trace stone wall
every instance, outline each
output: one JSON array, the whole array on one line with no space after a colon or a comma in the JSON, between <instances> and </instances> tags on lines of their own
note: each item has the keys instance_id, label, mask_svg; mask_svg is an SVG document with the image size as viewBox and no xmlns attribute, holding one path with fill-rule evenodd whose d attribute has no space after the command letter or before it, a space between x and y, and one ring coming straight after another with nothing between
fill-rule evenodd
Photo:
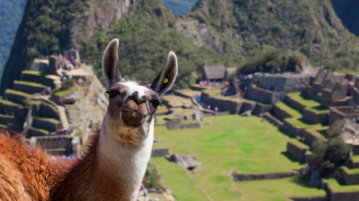
<instances>
[{"instance_id":1,"label":"stone wall","mask_svg":"<svg viewBox=\"0 0 359 201\"><path fill-rule=\"evenodd\" d=\"M246 92L245 91L244 97L248 99L256 101L261 103L268 104L272 104L279 101L284 97L285 93L281 92L277 92L271 91L258 87L254 86L250 86Z\"/></svg>"},{"instance_id":2,"label":"stone wall","mask_svg":"<svg viewBox=\"0 0 359 201\"><path fill-rule=\"evenodd\" d=\"M275 173L267 173L251 174L233 173L232 172L232 177L234 181L240 181L257 180L261 180L274 179L278 179L282 178L291 177L300 174L297 172L279 172Z\"/></svg>"},{"instance_id":3,"label":"stone wall","mask_svg":"<svg viewBox=\"0 0 359 201\"><path fill-rule=\"evenodd\" d=\"M256 103L256 104L252 112L253 115L257 115L258 116L271 110L272 106L273 105L269 105L260 103Z\"/></svg>"},{"instance_id":4,"label":"stone wall","mask_svg":"<svg viewBox=\"0 0 359 201\"><path fill-rule=\"evenodd\" d=\"M291 142L287 142L287 152L289 153L295 158L301 162L305 162L306 158L306 150L307 152L308 148L301 147L296 144Z\"/></svg>"},{"instance_id":5,"label":"stone wall","mask_svg":"<svg viewBox=\"0 0 359 201\"><path fill-rule=\"evenodd\" d=\"M326 139L322 136L314 131L309 129L304 129L303 132L303 137L306 142L310 144L311 144L316 141L318 140L325 141Z\"/></svg>"},{"instance_id":6,"label":"stone wall","mask_svg":"<svg viewBox=\"0 0 359 201\"><path fill-rule=\"evenodd\" d=\"M253 79L256 84L262 88L273 91L278 91L287 93L292 92L299 91L308 86L309 86L310 82L311 75L306 74L302 74L284 73L280 74L260 73L255 73Z\"/></svg>"},{"instance_id":7,"label":"stone wall","mask_svg":"<svg viewBox=\"0 0 359 201\"><path fill-rule=\"evenodd\" d=\"M44 149L51 154L56 155L69 155L73 154L78 155L80 150L80 141L79 137L75 136L64 136L59 135L55 136L51 136L35 137L31 137L30 140L30 144L31 146L35 146L39 145Z\"/></svg>"},{"instance_id":8,"label":"stone wall","mask_svg":"<svg viewBox=\"0 0 359 201\"><path fill-rule=\"evenodd\" d=\"M336 106L334 107L330 107L329 122L331 124L333 124L335 120L342 120L346 118L346 119L350 119L350 120L354 118L358 118L359 116L359 112L355 110L352 106Z\"/></svg>"},{"instance_id":9,"label":"stone wall","mask_svg":"<svg viewBox=\"0 0 359 201\"><path fill-rule=\"evenodd\" d=\"M57 85L55 84L53 79L47 78L46 76L42 76L30 74L25 73L27 74L22 74L22 80L32 82L35 80L38 83L40 83L44 85L49 86L52 88L56 88Z\"/></svg>"},{"instance_id":10,"label":"stone wall","mask_svg":"<svg viewBox=\"0 0 359 201\"><path fill-rule=\"evenodd\" d=\"M286 117L287 118L292 116L287 112L274 104L272 110L273 115L277 118L283 121Z\"/></svg>"},{"instance_id":11,"label":"stone wall","mask_svg":"<svg viewBox=\"0 0 359 201\"><path fill-rule=\"evenodd\" d=\"M166 127L168 130L179 129L198 128L200 128L201 123L199 121L197 122L183 124L183 120L178 118L179 119L174 118L176 119L171 119L171 120L166 122Z\"/></svg>"},{"instance_id":12,"label":"stone wall","mask_svg":"<svg viewBox=\"0 0 359 201\"><path fill-rule=\"evenodd\" d=\"M166 149L153 149L151 155L151 157L164 157L168 155L169 155L169 150L168 148Z\"/></svg>"},{"instance_id":13,"label":"stone wall","mask_svg":"<svg viewBox=\"0 0 359 201\"><path fill-rule=\"evenodd\" d=\"M342 177L343 180L346 185L355 185L359 184L359 173L350 173L345 170L346 169L341 169L341 173Z\"/></svg>"},{"instance_id":14,"label":"stone wall","mask_svg":"<svg viewBox=\"0 0 359 201\"><path fill-rule=\"evenodd\" d=\"M227 100L226 100L215 98L203 92L202 91L201 98L202 102L207 105L211 105L211 108L218 107L221 112L216 113L215 115L224 114L240 114L249 110L250 110L253 115L259 115L268 111L272 108L272 105L264 104L256 102L252 102L248 101L238 102Z\"/></svg>"},{"instance_id":15,"label":"stone wall","mask_svg":"<svg viewBox=\"0 0 359 201\"><path fill-rule=\"evenodd\" d=\"M20 104L24 104L26 102L27 98L28 97L16 94L10 93L6 93L6 92L5 90L5 95L7 99L16 103Z\"/></svg>"},{"instance_id":16,"label":"stone wall","mask_svg":"<svg viewBox=\"0 0 359 201\"><path fill-rule=\"evenodd\" d=\"M219 99L217 99L203 92L201 94L201 99L203 103L207 105L211 105L212 108L216 107L221 111L229 111L231 115L232 114L238 114L240 111L242 104L234 101Z\"/></svg>"},{"instance_id":17,"label":"stone wall","mask_svg":"<svg viewBox=\"0 0 359 201\"><path fill-rule=\"evenodd\" d=\"M293 99L287 95L284 98L284 102L291 107L301 112L304 110L305 106Z\"/></svg>"},{"instance_id":18,"label":"stone wall","mask_svg":"<svg viewBox=\"0 0 359 201\"><path fill-rule=\"evenodd\" d=\"M327 187L328 200L331 201L359 201L359 191L355 192L337 192L333 191L330 187Z\"/></svg>"},{"instance_id":19,"label":"stone wall","mask_svg":"<svg viewBox=\"0 0 359 201\"><path fill-rule=\"evenodd\" d=\"M14 118L13 116L0 116L0 124L6 125L13 124L15 119Z\"/></svg>"},{"instance_id":20,"label":"stone wall","mask_svg":"<svg viewBox=\"0 0 359 201\"><path fill-rule=\"evenodd\" d=\"M34 117L32 126L38 128L44 129L50 132L54 132L59 129L61 128L61 122L57 123L55 123L51 121L45 119L35 118Z\"/></svg>"},{"instance_id":21,"label":"stone wall","mask_svg":"<svg viewBox=\"0 0 359 201\"><path fill-rule=\"evenodd\" d=\"M309 196L305 197L293 197L289 198L292 199L294 201L328 201L328 198L325 196Z\"/></svg>"},{"instance_id":22,"label":"stone wall","mask_svg":"<svg viewBox=\"0 0 359 201\"><path fill-rule=\"evenodd\" d=\"M198 123L192 123L182 124L180 125L180 129L184 129L195 128L200 128L201 126L200 122L196 122Z\"/></svg>"},{"instance_id":23,"label":"stone wall","mask_svg":"<svg viewBox=\"0 0 359 201\"><path fill-rule=\"evenodd\" d=\"M36 93L40 93L46 89L46 87L40 86L36 86L28 85L20 83L19 83L15 81L13 86L15 90L23 91L28 93L31 94Z\"/></svg>"},{"instance_id":24,"label":"stone wall","mask_svg":"<svg viewBox=\"0 0 359 201\"><path fill-rule=\"evenodd\" d=\"M284 120L283 125L280 129L284 132L293 137L303 137L305 129L306 128L298 128L290 123L288 121Z\"/></svg>"},{"instance_id":25,"label":"stone wall","mask_svg":"<svg viewBox=\"0 0 359 201\"><path fill-rule=\"evenodd\" d=\"M327 113L316 113L307 109L304 109L302 113L303 117L303 120L308 123L313 124L318 124L318 123L326 125L329 124L329 114Z\"/></svg>"},{"instance_id":26,"label":"stone wall","mask_svg":"<svg viewBox=\"0 0 359 201\"><path fill-rule=\"evenodd\" d=\"M36 129L31 127L31 128L28 129L27 132L26 136L27 138L32 137L45 136L49 134L49 132L48 131Z\"/></svg>"},{"instance_id":27,"label":"stone wall","mask_svg":"<svg viewBox=\"0 0 359 201\"><path fill-rule=\"evenodd\" d=\"M359 155L359 145L351 145L352 147L352 151L354 155Z\"/></svg>"},{"instance_id":28,"label":"stone wall","mask_svg":"<svg viewBox=\"0 0 359 201\"><path fill-rule=\"evenodd\" d=\"M49 103L43 102L42 102L39 109L39 116L43 117L59 119L60 117L59 118L59 113L55 105L50 105Z\"/></svg>"}]
</instances>

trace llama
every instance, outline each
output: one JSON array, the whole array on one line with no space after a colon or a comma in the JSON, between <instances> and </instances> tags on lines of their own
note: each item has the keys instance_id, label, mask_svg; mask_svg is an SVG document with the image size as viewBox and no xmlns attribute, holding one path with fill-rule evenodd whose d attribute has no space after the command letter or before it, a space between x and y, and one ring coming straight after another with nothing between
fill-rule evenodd
<instances>
[{"instance_id":1,"label":"llama","mask_svg":"<svg viewBox=\"0 0 359 201\"><path fill-rule=\"evenodd\" d=\"M170 89L176 78L178 69L177 59L174 51L168 54L167 63L150 86L143 83L124 79L119 71L118 58L118 49L119 43L118 39L114 39L108 45L104 53L102 61L103 73L106 81L107 91L109 95L109 105L101 126L97 134L92 137L92 142L85 156L69 167L64 163L51 162L50 156L45 154L40 150L26 147L24 142L17 141L5 136L0 137L0 145L12 143L0 149L0 200L37 200L68 201L72 200L85 201L131 201L135 200L150 157L154 135L154 114L157 107L161 104L160 99L166 91ZM5 185L11 186L4 189Z\"/></svg>"}]
</instances>

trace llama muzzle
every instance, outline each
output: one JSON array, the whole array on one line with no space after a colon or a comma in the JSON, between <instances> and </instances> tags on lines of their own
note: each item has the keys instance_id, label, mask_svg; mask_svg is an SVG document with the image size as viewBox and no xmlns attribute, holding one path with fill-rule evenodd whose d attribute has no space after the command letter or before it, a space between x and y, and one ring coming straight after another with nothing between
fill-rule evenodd
<instances>
[{"instance_id":1,"label":"llama muzzle","mask_svg":"<svg viewBox=\"0 0 359 201\"><path fill-rule=\"evenodd\" d=\"M130 126L135 127L137 127L141 125L144 121L144 120L148 113L146 104L145 102L143 103L138 104L132 99L128 99L122 109L122 116L124 123L125 123Z\"/></svg>"}]
</instances>

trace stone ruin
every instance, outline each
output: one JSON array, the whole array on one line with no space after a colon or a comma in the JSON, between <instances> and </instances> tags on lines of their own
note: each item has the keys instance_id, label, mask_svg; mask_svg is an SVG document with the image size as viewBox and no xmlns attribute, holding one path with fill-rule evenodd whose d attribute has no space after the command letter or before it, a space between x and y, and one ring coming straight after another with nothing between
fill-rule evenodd
<instances>
[{"instance_id":1,"label":"stone ruin","mask_svg":"<svg viewBox=\"0 0 359 201\"><path fill-rule=\"evenodd\" d=\"M320 69L312 81L310 86L303 91L307 96L320 102L323 106L327 107L335 105L345 105L347 100L346 100L348 93L349 86L349 82L345 74L337 73L330 70Z\"/></svg>"},{"instance_id":2,"label":"stone ruin","mask_svg":"<svg viewBox=\"0 0 359 201\"><path fill-rule=\"evenodd\" d=\"M247 75L242 74L238 75L239 87L244 97L261 103L268 104L272 104L279 101L283 99L286 93L292 92L299 91L309 86L310 82L311 74L286 73L271 74L269 73L255 73Z\"/></svg>"}]
</instances>

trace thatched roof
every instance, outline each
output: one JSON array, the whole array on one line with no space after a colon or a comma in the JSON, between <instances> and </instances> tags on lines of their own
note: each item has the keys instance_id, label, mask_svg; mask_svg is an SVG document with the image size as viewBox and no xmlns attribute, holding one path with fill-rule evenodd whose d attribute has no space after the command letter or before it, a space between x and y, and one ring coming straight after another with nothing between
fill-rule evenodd
<instances>
[{"instance_id":1,"label":"thatched roof","mask_svg":"<svg viewBox=\"0 0 359 201\"><path fill-rule=\"evenodd\" d=\"M209 80L211 80L224 79L226 75L226 68L222 65L217 65L215 66L204 66L203 70L204 72L205 77Z\"/></svg>"}]
</instances>

